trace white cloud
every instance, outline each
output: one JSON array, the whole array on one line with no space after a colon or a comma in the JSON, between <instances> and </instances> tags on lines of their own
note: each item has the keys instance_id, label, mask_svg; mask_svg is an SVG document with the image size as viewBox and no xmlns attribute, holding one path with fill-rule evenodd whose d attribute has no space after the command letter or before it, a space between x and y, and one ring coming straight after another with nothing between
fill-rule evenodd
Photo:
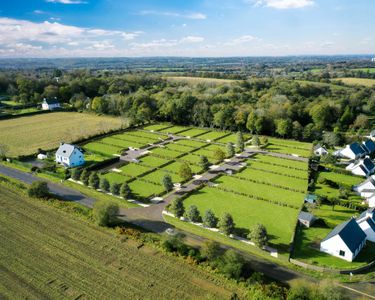
<instances>
[{"instance_id":1,"label":"white cloud","mask_svg":"<svg viewBox=\"0 0 375 300\"><path fill-rule=\"evenodd\" d=\"M164 12L148 10L144 10L139 13L139 15L156 15L163 16L176 17L189 19L202 20L207 19L207 17L205 14L197 12L189 13L184 13L168 12Z\"/></svg>"},{"instance_id":2,"label":"white cloud","mask_svg":"<svg viewBox=\"0 0 375 300\"><path fill-rule=\"evenodd\" d=\"M182 43L196 43L203 42L204 40L204 38L199 36L188 36L183 38L179 41Z\"/></svg>"},{"instance_id":3,"label":"white cloud","mask_svg":"<svg viewBox=\"0 0 375 300\"><path fill-rule=\"evenodd\" d=\"M277 9L295 9L302 8L310 6L312 6L315 4L314 0L249 0L245 1L251 3L255 6L257 7L262 6L269 7Z\"/></svg>"},{"instance_id":4,"label":"white cloud","mask_svg":"<svg viewBox=\"0 0 375 300\"><path fill-rule=\"evenodd\" d=\"M86 1L76 0L46 0L46 2L53 3L70 4L84 4L88 3Z\"/></svg>"},{"instance_id":5,"label":"white cloud","mask_svg":"<svg viewBox=\"0 0 375 300\"><path fill-rule=\"evenodd\" d=\"M36 14L48 14L44 11L40 10L34 10L33 13Z\"/></svg>"},{"instance_id":6,"label":"white cloud","mask_svg":"<svg viewBox=\"0 0 375 300\"><path fill-rule=\"evenodd\" d=\"M250 35L245 35L238 37L231 40L223 44L226 46L231 46L240 45L253 42L260 41L262 40L260 38Z\"/></svg>"}]
</instances>

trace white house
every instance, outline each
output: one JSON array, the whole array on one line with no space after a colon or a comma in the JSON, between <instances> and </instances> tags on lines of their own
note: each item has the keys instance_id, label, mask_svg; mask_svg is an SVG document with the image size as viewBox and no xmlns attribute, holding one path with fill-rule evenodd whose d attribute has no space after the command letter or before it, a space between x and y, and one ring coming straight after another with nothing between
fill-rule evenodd
<instances>
[{"instance_id":1,"label":"white house","mask_svg":"<svg viewBox=\"0 0 375 300\"><path fill-rule=\"evenodd\" d=\"M357 192L360 196L365 197L369 197L373 194L375 193L375 175L371 176L366 180L360 184L354 187L353 190Z\"/></svg>"},{"instance_id":2,"label":"white house","mask_svg":"<svg viewBox=\"0 0 375 300\"><path fill-rule=\"evenodd\" d=\"M42 160L44 160L48 158L46 154L42 153L40 153L37 155L37 159Z\"/></svg>"},{"instance_id":3,"label":"white house","mask_svg":"<svg viewBox=\"0 0 375 300\"><path fill-rule=\"evenodd\" d=\"M66 167L75 167L83 165L85 163L84 156L82 149L74 145L62 143L58 149L56 153L56 162Z\"/></svg>"},{"instance_id":4,"label":"white house","mask_svg":"<svg viewBox=\"0 0 375 300\"><path fill-rule=\"evenodd\" d=\"M326 148L325 148L319 144L317 144L314 148L313 150L315 155L319 156L323 156L328 154L329 153Z\"/></svg>"},{"instance_id":5,"label":"white house","mask_svg":"<svg viewBox=\"0 0 375 300\"><path fill-rule=\"evenodd\" d=\"M355 175L364 176L368 176L375 172L375 165L371 160L370 158L366 157L365 159L361 159L358 161L354 162L350 164L346 167L346 170L350 171Z\"/></svg>"},{"instance_id":6,"label":"white house","mask_svg":"<svg viewBox=\"0 0 375 300\"><path fill-rule=\"evenodd\" d=\"M349 145L348 145L343 149L335 152L334 154L341 157L345 157L353 160L358 159L365 156L366 154L366 152L363 148L359 143L356 142Z\"/></svg>"},{"instance_id":7,"label":"white house","mask_svg":"<svg viewBox=\"0 0 375 300\"><path fill-rule=\"evenodd\" d=\"M60 104L57 99L56 97L52 99L48 99L44 98L42 104L42 110L54 110L60 108Z\"/></svg>"},{"instance_id":8,"label":"white house","mask_svg":"<svg viewBox=\"0 0 375 300\"><path fill-rule=\"evenodd\" d=\"M351 218L350 220L343 223L335 227L321 242L320 247L320 251L321 251L350 262L354 260L366 244L366 234L360 227L354 218Z\"/></svg>"},{"instance_id":9,"label":"white house","mask_svg":"<svg viewBox=\"0 0 375 300\"><path fill-rule=\"evenodd\" d=\"M375 242L375 208L372 208L362 213L356 220L361 229L363 230L366 235L366 238L368 241Z\"/></svg>"}]
</instances>

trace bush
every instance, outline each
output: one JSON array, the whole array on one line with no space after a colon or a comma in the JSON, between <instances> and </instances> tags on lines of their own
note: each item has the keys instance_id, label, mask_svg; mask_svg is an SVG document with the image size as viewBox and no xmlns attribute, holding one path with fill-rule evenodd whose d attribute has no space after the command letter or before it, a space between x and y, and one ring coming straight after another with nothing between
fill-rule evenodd
<instances>
[{"instance_id":1,"label":"bush","mask_svg":"<svg viewBox=\"0 0 375 300\"><path fill-rule=\"evenodd\" d=\"M109 181L105 178L101 178L100 181L100 189L105 192L109 192L110 186Z\"/></svg>"},{"instance_id":2,"label":"bush","mask_svg":"<svg viewBox=\"0 0 375 300\"><path fill-rule=\"evenodd\" d=\"M233 144L229 142L226 147L227 157L233 157L235 154L235 150Z\"/></svg>"},{"instance_id":3,"label":"bush","mask_svg":"<svg viewBox=\"0 0 375 300\"><path fill-rule=\"evenodd\" d=\"M72 170L71 173L71 178L77 181L80 180L81 175L82 171L82 169L76 168Z\"/></svg>"},{"instance_id":4,"label":"bush","mask_svg":"<svg viewBox=\"0 0 375 300\"><path fill-rule=\"evenodd\" d=\"M207 157L205 156L200 156L200 160L199 164L201 168L205 171L207 171L209 169L210 163Z\"/></svg>"},{"instance_id":5,"label":"bush","mask_svg":"<svg viewBox=\"0 0 375 300\"><path fill-rule=\"evenodd\" d=\"M88 186L89 182L90 172L88 170L84 169L81 174L80 176L80 180L84 185Z\"/></svg>"},{"instance_id":6,"label":"bush","mask_svg":"<svg viewBox=\"0 0 375 300\"><path fill-rule=\"evenodd\" d=\"M229 235L233 233L234 231L235 225L232 217L229 213L225 213L220 220L218 224L219 228L224 234Z\"/></svg>"},{"instance_id":7,"label":"bush","mask_svg":"<svg viewBox=\"0 0 375 300\"><path fill-rule=\"evenodd\" d=\"M99 177L97 173L95 172L94 172L90 174L89 179L89 185L95 189L98 189L99 187Z\"/></svg>"},{"instance_id":8,"label":"bush","mask_svg":"<svg viewBox=\"0 0 375 300\"><path fill-rule=\"evenodd\" d=\"M176 198L171 202L170 209L173 214L178 218L182 217L184 214L185 209L184 208L183 203L183 199L179 198Z\"/></svg>"},{"instance_id":9,"label":"bush","mask_svg":"<svg viewBox=\"0 0 375 300\"><path fill-rule=\"evenodd\" d=\"M93 216L98 225L103 226L108 226L112 224L119 212L119 208L117 204L113 202L107 201L96 201L93 208Z\"/></svg>"},{"instance_id":10,"label":"bush","mask_svg":"<svg viewBox=\"0 0 375 300\"><path fill-rule=\"evenodd\" d=\"M225 275L230 278L236 279L237 281L241 277L244 264L244 261L242 257L235 251L231 249L226 251L219 261L218 266L219 270Z\"/></svg>"},{"instance_id":11,"label":"bush","mask_svg":"<svg viewBox=\"0 0 375 300\"><path fill-rule=\"evenodd\" d=\"M164 175L163 180L162 178L162 183L166 191L168 192L173 189L173 183L170 175Z\"/></svg>"},{"instance_id":12,"label":"bush","mask_svg":"<svg viewBox=\"0 0 375 300\"><path fill-rule=\"evenodd\" d=\"M261 248L267 245L268 242L268 238L267 231L264 225L260 224L256 224L250 231L248 238L255 243L255 245Z\"/></svg>"},{"instance_id":13,"label":"bush","mask_svg":"<svg viewBox=\"0 0 375 300\"><path fill-rule=\"evenodd\" d=\"M47 182L43 181L34 181L30 186L28 190L28 193L29 197L42 198L48 198L50 194Z\"/></svg>"},{"instance_id":14,"label":"bush","mask_svg":"<svg viewBox=\"0 0 375 300\"><path fill-rule=\"evenodd\" d=\"M110 188L111 193L114 195L118 196L120 193L120 191L121 185L117 183L113 183Z\"/></svg>"},{"instance_id":15,"label":"bush","mask_svg":"<svg viewBox=\"0 0 375 300\"><path fill-rule=\"evenodd\" d=\"M218 162L222 162L225 158L225 154L220 148L216 148L214 151L213 155L214 159Z\"/></svg>"},{"instance_id":16,"label":"bush","mask_svg":"<svg viewBox=\"0 0 375 300\"><path fill-rule=\"evenodd\" d=\"M131 196L131 192L130 188L126 182L125 182L121 185L120 192L120 196L125 199L129 199Z\"/></svg>"},{"instance_id":17,"label":"bush","mask_svg":"<svg viewBox=\"0 0 375 300\"><path fill-rule=\"evenodd\" d=\"M179 176L185 181L187 181L191 179L192 175L192 171L188 164L187 163L183 163L180 168L179 171Z\"/></svg>"},{"instance_id":18,"label":"bush","mask_svg":"<svg viewBox=\"0 0 375 300\"><path fill-rule=\"evenodd\" d=\"M208 209L203 217L203 225L210 228L216 228L218 221L216 217L211 209Z\"/></svg>"},{"instance_id":19,"label":"bush","mask_svg":"<svg viewBox=\"0 0 375 300\"><path fill-rule=\"evenodd\" d=\"M201 250L202 256L205 258L209 261L213 262L215 260L221 255L222 251L220 244L214 241L207 241L202 245Z\"/></svg>"},{"instance_id":20,"label":"bush","mask_svg":"<svg viewBox=\"0 0 375 300\"><path fill-rule=\"evenodd\" d=\"M199 211L196 205L191 205L188 209L186 213L188 220L192 222L199 222L201 218L200 215Z\"/></svg>"}]
</instances>

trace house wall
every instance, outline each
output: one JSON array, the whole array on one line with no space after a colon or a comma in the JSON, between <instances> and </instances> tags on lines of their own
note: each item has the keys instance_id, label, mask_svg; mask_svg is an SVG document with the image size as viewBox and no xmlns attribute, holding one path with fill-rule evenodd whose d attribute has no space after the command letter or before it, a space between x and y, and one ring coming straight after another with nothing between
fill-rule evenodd
<instances>
[{"instance_id":1,"label":"house wall","mask_svg":"<svg viewBox=\"0 0 375 300\"><path fill-rule=\"evenodd\" d=\"M368 203L368 205L370 208L375 207L375 196L373 196L367 199Z\"/></svg>"},{"instance_id":2,"label":"house wall","mask_svg":"<svg viewBox=\"0 0 375 300\"><path fill-rule=\"evenodd\" d=\"M364 190L369 189L375 189L375 188L371 182L368 182L361 184L355 187L354 186L354 191L356 191L360 193Z\"/></svg>"},{"instance_id":3,"label":"house wall","mask_svg":"<svg viewBox=\"0 0 375 300\"><path fill-rule=\"evenodd\" d=\"M352 168L351 172L356 175L362 176L366 176L370 173L364 173L362 169L359 167L357 167L353 169Z\"/></svg>"},{"instance_id":4,"label":"house wall","mask_svg":"<svg viewBox=\"0 0 375 300\"><path fill-rule=\"evenodd\" d=\"M358 158L349 147L344 148L343 150L341 150L340 154L345 157L352 159L354 159Z\"/></svg>"},{"instance_id":5,"label":"house wall","mask_svg":"<svg viewBox=\"0 0 375 300\"><path fill-rule=\"evenodd\" d=\"M350 262L353 261L353 260L355 256L354 255L342 240L340 236L338 235L337 235L327 240L322 242L320 246L320 251L327 253L334 256L345 260ZM345 252L345 256L341 256L340 254L340 250L344 251Z\"/></svg>"},{"instance_id":6,"label":"house wall","mask_svg":"<svg viewBox=\"0 0 375 300\"><path fill-rule=\"evenodd\" d=\"M359 223L359 225L364 232L365 232L367 240L373 242L375 242L375 233L366 221Z\"/></svg>"},{"instance_id":7,"label":"house wall","mask_svg":"<svg viewBox=\"0 0 375 300\"><path fill-rule=\"evenodd\" d=\"M74 167L83 165L85 163L84 156L80 151L76 149L72 154L70 157L69 164L70 167Z\"/></svg>"}]
</instances>

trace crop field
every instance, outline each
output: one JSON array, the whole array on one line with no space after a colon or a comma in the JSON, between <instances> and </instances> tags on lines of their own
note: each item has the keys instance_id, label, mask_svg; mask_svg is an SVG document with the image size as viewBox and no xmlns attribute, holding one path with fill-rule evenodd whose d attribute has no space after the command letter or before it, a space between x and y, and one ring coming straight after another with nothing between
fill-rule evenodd
<instances>
[{"instance_id":1,"label":"crop field","mask_svg":"<svg viewBox=\"0 0 375 300\"><path fill-rule=\"evenodd\" d=\"M82 138L106 132L110 130L122 128L122 119L112 117L98 116L90 114L70 112L56 112L49 113L0 121L0 140L9 147L9 156L28 155L37 152L38 148L46 150L57 148L61 141L68 142L72 142Z\"/></svg>"},{"instance_id":2,"label":"crop field","mask_svg":"<svg viewBox=\"0 0 375 300\"><path fill-rule=\"evenodd\" d=\"M351 85L361 85L369 87L371 87L375 85L375 79L359 78L337 78L337 80L339 80L346 84Z\"/></svg>"},{"instance_id":3,"label":"crop field","mask_svg":"<svg viewBox=\"0 0 375 300\"><path fill-rule=\"evenodd\" d=\"M281 206L276 206L267 202L248 198L244 196L237 195L214 188L206 187L194 193L183 202L186 209L191 205L196 205L202 216L207 209L212 209L216 216L220 217L226 212L230 213L233 217L236 227L243 231L248 231L255 223L260 223L265 225L270 236L270 242L278 248L282 248L289 244L291 240L298 213L297 209Z\"/></svg>"},{"instance_id":4,"label":"crop field","mask_svg":"<svg viewBox=\"0 0 375 300\"><path fill-rule=\"evenodd\" d=\"M336 205L333 211L332 206L322 205L318 208L314 209L313 213L315 216L324 220L327 226L314 225L307 229L303 229L298 232L296 246L293 257L300 260L305 261L311 264L336 268L350 268L350 269L362 266L371 261L375 258L375 244L368 243L366 247L353 262L348 262L319 251L320 241L328 235L335 226L349 219L354 215L358 215L357 211L344 207Z\"/></svg>"},{"instance_id":5,"label":"crop field","mask_svg":"<svg viewBox=\"0 0 375 300\"><path fill-rule=\"evenodd\" d=\"M0 268L1 272L0 293L4 298L15 299L114 299L122 298L131 299L185 299L189 298L198 299L208 298L217 299L229 299L233 292L245 298L245 291L239 287L175 257L166 255L146 245L139 249L136 241L119 237L111 230L98 227L43 202L28 198L23 195L4 186L0 187L0 233L2 240L0 251Z\"/></svg>"}]
</instances>

